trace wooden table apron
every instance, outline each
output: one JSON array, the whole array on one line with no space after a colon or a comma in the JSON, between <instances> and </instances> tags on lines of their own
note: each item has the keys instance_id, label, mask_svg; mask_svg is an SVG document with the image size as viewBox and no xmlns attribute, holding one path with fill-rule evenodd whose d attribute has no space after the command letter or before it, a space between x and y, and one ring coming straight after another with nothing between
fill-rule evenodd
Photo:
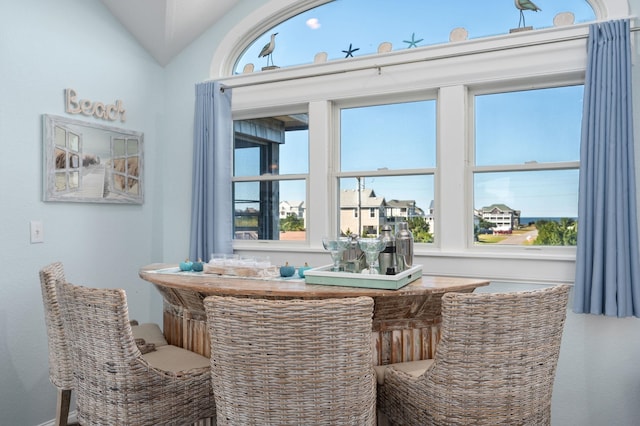
<instances>
[{"instance_id":1,"label":"wooden table apron","mask_svg":"<svg viewBox=\"0 0 640 426\"><path fill-rule=\"evenodd\" d=\"M141 278L154 284L164 298L163 309L163 326L166 339L171 344L183 347L206 356L210 356L210 341L207 329L203 301L206 296L213 295L275 299L312 299L369 296L374 299L372 342L374 353L374 366L392 363L433 358L438 340L441 318L441 296L447 292L471 292L477 287L489 285L489 280L424 275L417 280L398 290L386 290L336 286L308 285L301 281L244 279L224 277L211 274L175 274L157 273L151 271L177 266L165 264L154 264L142 267L139 273Z\"/></svg>"}]
</instances>

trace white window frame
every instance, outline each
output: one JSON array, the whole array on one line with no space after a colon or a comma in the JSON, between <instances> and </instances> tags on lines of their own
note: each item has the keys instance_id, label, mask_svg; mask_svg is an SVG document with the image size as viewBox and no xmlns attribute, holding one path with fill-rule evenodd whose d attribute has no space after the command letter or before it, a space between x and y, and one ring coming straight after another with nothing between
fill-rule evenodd
<instances>
[{"instance_id":1,"label":"white window frame","mask_svg":"<svg viewBox=\"0 0 640 426\"><path fill-rule=\"evenodd\" d=\"M470 202L473 203L474 172L501 172L524 171L560 170L570 170L579 169L580 161L570 161L512 165L485 165L479 166L475 165L475 148L474 131L475 121L474 110L471 106L467 125L470 133L467 147L468 169L468 184L471 191ZM468 93L468 105L473 106L475 96L481 95L561 87L580 85L584 83L584 78L570 75L564 75L554 78L553 83L545 82L517 82L513 84L505 84L497 90L492 86L487 88L480 85L469 88ZM527 252L541 252L543 248L545 252L559 255L575 257L576 247L572 246L522 246L506 245L494 246L488 245L478 246L473 243L473 217L469 219L471 228L470 235L467 235L467 245L474 246L476 250L488 250L501 253L516 250Z\"/></svg>"},{"instance_id":2,"label":"white window frame","mask_svg":"<svg viewBox=\"0 0 640 426\"><path fill-rule=\"evenodd\" d=\"M435 182L436 167L430 167L411 169L385 169L371 170L341 171L340 156L340 118L342 109L359 108L392 104L417 102L428 101L435 101L437 106L437 90L416 90L415 93L402 92L398 94L389 94L382 99L377 96L366 98L357 98L334 100L332 104L334 108L333 112L334 116L333 126L335 142L333 148L336 154L332 159L332 163L335 167L336 171L336 182L343 178L352 178L363 177L367 178L384 177L395 177L400 178L408 176L434 176ZM368 216L372 219L378 216L383 212L378 212L377 216ZM434 230L429 230L432 234Z\"/></svg>"},{"instance_id":3,"label":"white window frame","mask_svg":"<svg viewBox=\"0 0 640 426\"><path fill-rule=\"evenodd\" d=\"M214 55L210 76L233 88L233 120L274 115L281 110L309 113L309 172L307 194L307 250L323 251L320 242L323 234L337 228L338 212L337 180L339 175L337 114L340 106L390 103L427 99L437 93L437 168L435 174L436 239L433 244L416 246L416 253L429 273L486 277L513 280L523 276L523 268L529 271L531 281L571 281L575 270L575 247L473 247L473 168L471 163L473 118L470 98L473 94L577 84L584 82L588 24L550 28L365 56L327 62L231 76L235 59L250 42L272 26L302 11L326 2L322 0L273 0L248 16L229 32ZM628 18L628 3L620 0L591 0L595 13L601 19ZM238 250L298 250L299 246L263 241L259 242L235 241L234 248Z\"/></svg>"}]
</instances>

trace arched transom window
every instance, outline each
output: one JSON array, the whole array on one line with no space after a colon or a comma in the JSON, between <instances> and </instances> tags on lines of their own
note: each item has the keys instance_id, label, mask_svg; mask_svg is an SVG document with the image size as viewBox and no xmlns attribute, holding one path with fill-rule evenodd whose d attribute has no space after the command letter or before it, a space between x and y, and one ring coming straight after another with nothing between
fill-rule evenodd
<instances>
[{"instance_id":1,"label":"arched transom window","mask_svg":"<svg viewBox=\"0 0 640 426\"><path fill-rule=\"evenodd\" d=\"M586 0L534 0L504 0L480 3L472 0L451 1L431 0L419 0L398 2L391 0L339 0L326 3L292 17L264 32L244 51L235 64L234 73L299 65L420 47L450 42L456 42L517 32L590 22L596 19L594 11Z\"/></svg>"}]
</instances>

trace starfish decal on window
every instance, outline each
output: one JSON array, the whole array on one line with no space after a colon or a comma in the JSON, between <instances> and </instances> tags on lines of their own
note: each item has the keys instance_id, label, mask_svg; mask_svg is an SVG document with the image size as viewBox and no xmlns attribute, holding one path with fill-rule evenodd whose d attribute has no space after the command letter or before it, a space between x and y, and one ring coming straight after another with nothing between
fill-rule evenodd
<instances>
[{"instance_id":1,"label":"starfish decal on window","mask_svg":"<svg viewBox=\"0 0 640 426\"><path fill-rule=\"evenodd\" d=\"M415 33L412 33L412 36L410 41L408 40L403 40L404 43L408 43L409 44L407 48L416 47L417 47L417 43L422 42L424 39L415 40Z\"/></svg>"},{"instance_id":2,"label":"starfish decal on window","mask_svg":"<svg viewBox=\"0 0 640 426\"><path fill-rule=\"evenodd\" d=\"M350 43L348 50L342 50L342 52L346 54L345 58L352 57L353 57L353 53L361 49L357 48L353 48L352 46L352 43Z\"/></svg>"}]
</instances>

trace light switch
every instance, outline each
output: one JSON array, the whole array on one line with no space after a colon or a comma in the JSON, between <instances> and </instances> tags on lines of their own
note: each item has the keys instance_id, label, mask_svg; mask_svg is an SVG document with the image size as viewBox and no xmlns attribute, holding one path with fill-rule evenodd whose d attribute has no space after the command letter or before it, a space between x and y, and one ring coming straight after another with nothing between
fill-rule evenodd
<instances>
[{"instance_id":1,"label":"light switch","mask_svg":"<svg viewBox=\"0 0 640 426\"><path fill-rule=\"evenodd\" d=\"M35 220L30 222L30 239L31 243L44 243L44 236L43 225L42 221L35 221Z\"/></svg>"}]
</instances>

